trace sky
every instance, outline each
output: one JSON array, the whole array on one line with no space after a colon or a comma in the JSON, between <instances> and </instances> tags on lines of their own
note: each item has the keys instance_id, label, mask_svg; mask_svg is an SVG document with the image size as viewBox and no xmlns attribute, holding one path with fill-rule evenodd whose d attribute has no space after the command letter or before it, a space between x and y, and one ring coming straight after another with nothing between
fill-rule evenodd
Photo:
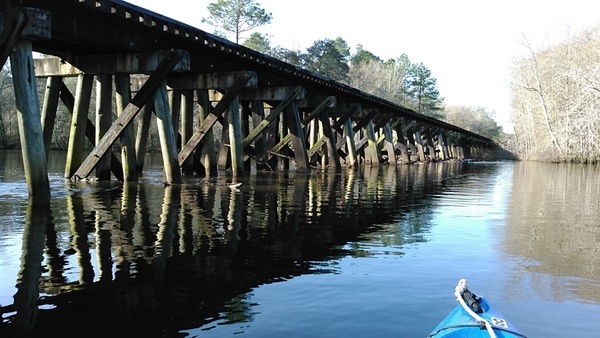
<instances>
[{"instance_id":1,"label":"sky","mask_svg":"<svg viewBox=\"0 0 600 338\"><path fill-rule=\"evenodd\" d=\"M486 112L495 112L495 120L508 132L512 132L510 84L513 60L528 53L523 43L526 39L535 50L563 40L581 30L600 24L600 1L590 0L505 0L501 1L479 0L369 0L365 1L347 0L256 0L273 18L271 23L254 30L270 36L271 46L281 46L285 48L304 50L320 39L342 37L354 51L358 44L384 60L406 54L413 63L423 63L437 80L439 91L447 105L460 105L485 108ZM207 5L217 0L126 0L129 2L206 31L212 33L215 28L202 23L202 18L208 16Z\"/></svg>"}]
</instances>

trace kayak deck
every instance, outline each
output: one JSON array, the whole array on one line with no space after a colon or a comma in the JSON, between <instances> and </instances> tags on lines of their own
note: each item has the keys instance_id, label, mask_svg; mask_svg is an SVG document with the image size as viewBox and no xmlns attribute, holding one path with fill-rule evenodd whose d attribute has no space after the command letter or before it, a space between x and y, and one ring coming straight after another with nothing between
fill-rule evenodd
<instances>
[{"instance_id":1,"label":"kayak deck","mask_svg":"<svg viewBox=\"0 0 600 338\"><path fill-rule=\"evenodd\" d=\"M483 297L478 297L467 291L465 282L465 293L466 297L469 301L469 306L463 301L447 316L434 329L428 337L494 337L511 338L518 337L522 338L527 336L523 334L498 311L493 308ZM459 296L464 300L465 296L461 292ZM475 300L470 300L471 294ZM486 328L486 322L490 328Z\"/></svg>"}]
</instances>

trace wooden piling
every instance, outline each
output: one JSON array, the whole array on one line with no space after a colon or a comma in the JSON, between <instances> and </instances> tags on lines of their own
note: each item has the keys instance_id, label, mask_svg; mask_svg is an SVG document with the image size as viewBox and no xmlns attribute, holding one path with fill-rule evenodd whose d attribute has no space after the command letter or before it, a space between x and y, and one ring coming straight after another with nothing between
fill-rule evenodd
<instances>
[{"instance_id":1,"label":"wooden piling","mask_svg":"<svg viewBox=\"0 0 600 338\"><path fill-rule=\"evenodd\" d=\"M236 96L233 100L229 107L227 116L228 126L229 145L231 157L231 172L233 176L243 176L243 148L242 143L243 139L242 134L241 115L239 97Z\"/></svg>"},{"instance_id":2,"label":"wooden piling","mask_svg":"<svg viewBox=\"0 0 600 338\"><path fill-rule=\"evenodd\" d=\"M194 111L194 94L193 90L183 90L181 91L180 116L181 144L185 145L193 135ZM189 157L182 165L182 173L186 175L193 175L194 171L193 158ZM174 128L177 132L177 125L175 123Z\"/></svg>"},{"instance_id":3,"label":"wooden piling","mask_svg":"<svg viewBox=\"0 0 600 338\"><path fill-rule=\"evenodd\" d=\"M112 76L108 74L98 74L96 77L96 83L97 87L96 94L96 116L95 141L97 145L110 127L112 120ZM111 176L111 152L103 154L96 167L96 176L98 180L110 180Z\"/></svg>"},{"instance_id":4,"label":"wooden piling","mask_svg":"<svg viewBox=\"0 0 600 338\"><path fill-rule=\"evenodd\" d=\"M94 76L87 74L79 74L78 79L75 97L74 109L71 121L70 133L65 168L65 178L71 178L82 163L83 161L83 153L85 142L85 133L87 126L87 119L90 102ZM99 161L101 156L97 157Z\"/></svg>"},{"instance_id":5,"label":"wooden piling","mask_svg":"<svg viewBox=\"0 0 600 338\"><path fill-rule=\"evenodd\" d=\"M202 141L202 146L196 149L201 155L201 161L205 169L205 176L217 176L218 171L217 169L216 148L213 129L211 128L206 131L205 136ZM198 101L200 110L200 123L202 124L206 119L210 113L211 107L207 90L199 89L201 90L197 90ZM190 141L191 137L186 141L186 145Z\"/></svg>"},{"instance_id":6,"label":"wooden piling","mask_svg":"<svg viewBox=\"0 0 600 338\"><path fill-rule=\"evenodd\" d=\"M128 125L123 131L120 139L121 141L121 156L123 179L126 182L138 180L138 168L134 129L133 125ZM117 73L114 80L115 84L117 116L120 117L131 100L130 78L129 74L121 73ZM142 161L141 167L143 167L143 156Z\"/></svg>"},{"instance_id":7,"label":"wooden piling","mask_svg":"<svg viewBox=\"0 0 600 338\"><path fill-rule=\"evenodd\" d=\"M60 100L60 92L62 81L62 77L52 76L47 78L46 86L42 110L42 128L46 157L47 159L51 148L51 144L54 128L59 100Z\"/></svg>"},{"instance_id":8,"label":"wooden piling","mask_svg":"<svg viewBox=\"0 0 600 338\"><path fill-rule=\"evenodd\" d=\"M31 40L21 40L16 43L15 49L10 57L16 103L24 169L29 195L43 197L50 196L50 192L48 176L46 164L46 154L45 150L38 97L37 84L35 76L35 71L33 67L32 44Z\"/></svg>"},{"instance_id":9,"label":"wooden piling","mask_svg":"<svg viewBox=\"0 0 600 338\"><path fill-rule=\"evenodd\" d=\"M291 142L293 147L294 155L296 162L296 170L299 172L309 172L310 170L308 155L306 147L306 138L303 131L299 113L296 103L294 101L284 110L285 114L285 120L291 136Z\"/></svg>"},{"instance_id":10,"label":"wooden piling","mask_svg":"<svg viewBox=\"0 0 600 338\"><path fill-rule=\"evenodd\" d=\"M172 118L169 105L166 85L163 83L157 90L154 96L155 111L157 118L157 124L161 148L161 152L163 160L165 179L167 184L174 184L181 183L181 173L177 156L178 155L172 122Z\"/></svg>"}]
</instances>

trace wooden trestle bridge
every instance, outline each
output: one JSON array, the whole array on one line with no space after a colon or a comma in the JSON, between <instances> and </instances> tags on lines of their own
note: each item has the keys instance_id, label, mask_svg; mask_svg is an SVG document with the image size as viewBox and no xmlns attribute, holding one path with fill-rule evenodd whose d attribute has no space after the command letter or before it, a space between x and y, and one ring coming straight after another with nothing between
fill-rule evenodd
<instances>
[{"instance_id":1,"label":"wooden trestle bridge","mask_svg":"<svg viewBox=\"0 0 600 338\"><path fill-rule=\"evenodd\" d=\"M402 163L460 158L491 158L498 147L492 140L430 117L241 46L142 8L117 0L3 0L0 5L0 64L10 57L20 129L23 158L29 192L33 196L50 195L46 162L57 113L66 112L72 114L65 178L84 179L95 171L96 178L135 181L142 170L151 117L156 117L167 183L178 183L186 174L216 175L219 170L229 170L233 176L264 168L309 171L315 166L340 171L342 166L355 167L360 164ZM42 103L38 98L37 78L48 78ZM88 119L92 93L96 94L95 121ZM64 77L78 77L74 94L65 84ZM86 137L94 147L89 154L85 151ZM42 53L50 57L34 59L33 52Z\"/></svg>"}]
</instances>

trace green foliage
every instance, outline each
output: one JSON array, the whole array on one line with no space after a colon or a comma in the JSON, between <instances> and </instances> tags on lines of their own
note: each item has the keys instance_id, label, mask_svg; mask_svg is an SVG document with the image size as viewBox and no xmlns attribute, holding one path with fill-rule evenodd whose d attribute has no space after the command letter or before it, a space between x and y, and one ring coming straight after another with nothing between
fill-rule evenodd
<instances>
[{"instance_id":1,"label":"green foliage","mask_svg":"<svg viewBox=\"0 0 600 338\"><path fill-rule=\"evenodd\" d=\"M346 42L342 39L338 37L336 40L326 39L315 41L311 47L307 48L306 52L302 57L302 66L308 70L328 77L337 81L342 81L346 80L349 71L349 67L348 63L350 55L350 50Z\"/></svg>"},{"instance_id":2,"label":"green foliage","mask_svg":"<svg viewBox=\"0 0 600 338\"><path fill-rule=\"evenodd\" d=\"M358 44L356 53L351 57L351 66L355 67L368 62L382 62L383 60L371 52L363 49L363 46L360 44Z\"/></svg>"},{"instance_id":3,"label":"green foliage","mask_svg":"<svg viewBox=\"0 0 600 338\"><path fill-rule=\"evenodd\" d=\"M270 41L268 36L260 33L255 32L250 35L250 37L243 42L242 45L249 48L261 53L265 54L269 54L271 51Z\"/></svg>"},{"instance_id":4,"label":"green foliage","mask_svg":"<svg viewBox=\"0 0 600 338\"><path fill-rule=\"evenodd\" d=\"M411 65L405 81L405 86L407 94L413 100L412 104L417 112L434 117L438 119L444 117L441 113L443 100L440 95L437 85L437 79L431 76L431 71L422 63Z\"/></svg>"},{"instance_id":5,"label":"green foliage","mask_svg":"<svg viewBox=\"0 0 600 338\"><path fill-rule=\"evenodd\" d=\"M257 3L253 0L217 0L217 2L208 4L208 9L210 16L202 19L202 21L233 35L236 43L238 43L242 33L249 31L257 27L270 23L272 18L272 14L267 12Z\"/></svg>"},{"instance_id":6,"label":"green foliage","mask_svg":"<svg viewBox=\"0 0 600 338\"><path fill-rule=\"evenodd\" d=\"M270 55L282 61L292 64L296 66L302 66L303 53L299 50L293 50L284 48L280 46L271 49Z\"/></svg>"}]
</instances>

